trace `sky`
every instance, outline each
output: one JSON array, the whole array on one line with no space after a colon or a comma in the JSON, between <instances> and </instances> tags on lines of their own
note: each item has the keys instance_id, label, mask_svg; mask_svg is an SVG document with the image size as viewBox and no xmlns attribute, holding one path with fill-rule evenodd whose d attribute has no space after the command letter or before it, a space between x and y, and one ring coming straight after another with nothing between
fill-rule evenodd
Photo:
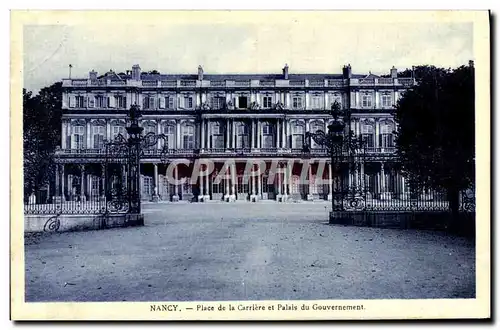
<instances>
[{"instance_id":1,"label":"sky","mask_svg":"<svg viewBox=\"0 0 500 330\"><path fill-rule=\"evenodd\" d=\"M388 22L337 22L333 20L302 20L291 17L288 21L239 20L208 22L204 20L190 22L186 20L171 23L154 21L150 24L144 21L133 24L90 23L43 25L25 25L23 36L23 71L24 87L36 93L39 89L69 76L68 64L72 64L72 78L88 78L88 71L95 70L101 73L111 70L123 73L137 63L146 71L155 69L163 73L196 73L198 65L202 65L205 73L280 73L284 65L288 64L290 73L341 73L343 65L350 63L353 73L364 73L387 74L392 66L402 70L413 65L430 64L443 67L458 67L473 59L473 23L461 22L420 22L416 21L392 23Z\"/></svg>"}]
</instances>

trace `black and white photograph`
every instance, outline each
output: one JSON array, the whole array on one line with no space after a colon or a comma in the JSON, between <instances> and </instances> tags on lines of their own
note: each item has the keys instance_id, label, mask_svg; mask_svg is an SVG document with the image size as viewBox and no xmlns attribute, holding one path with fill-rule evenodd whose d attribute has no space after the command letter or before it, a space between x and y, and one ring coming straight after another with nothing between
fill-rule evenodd
<instances>
[{"instance_id":1,"label":"black and white photograph","mask_svg":"<svg viewBox=\"0 0 500 330\"><path fill-rule=\"evenodd\" d=\"M10 143L20 156L12 159L12 204L17 199L11 219L12 248L20 252L12 260L17 275L11 278L13 319L140 319L191 320L407 318L489 318L490 280L490 197L489 12L221 11L12 12L16 24L18 81L12 85L12 127L19 130ZM52 309L52 303L94 309Z\"/></svg>"}]
</instances>

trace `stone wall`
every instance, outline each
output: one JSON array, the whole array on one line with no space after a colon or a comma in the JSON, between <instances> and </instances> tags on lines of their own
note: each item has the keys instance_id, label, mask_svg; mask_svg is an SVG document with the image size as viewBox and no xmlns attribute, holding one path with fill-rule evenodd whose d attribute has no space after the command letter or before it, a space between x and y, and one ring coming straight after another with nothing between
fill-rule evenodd
<instances>
[{"instance_id":1,"label":"stone wall","mask_svg":"<svg viewBox=\"0 0 500 330\"><path fill-rule=\"evenodd\" d=\"M56 231L60 232L69 231L93 230L133 226L144 226L144 216L141 214L109 214L105 215L99 214L84 214L68 215L64 214L59 216L52 214L49 215L35 214L24 215L25 232L33 232Z\"/></svg>"}]
</instances>

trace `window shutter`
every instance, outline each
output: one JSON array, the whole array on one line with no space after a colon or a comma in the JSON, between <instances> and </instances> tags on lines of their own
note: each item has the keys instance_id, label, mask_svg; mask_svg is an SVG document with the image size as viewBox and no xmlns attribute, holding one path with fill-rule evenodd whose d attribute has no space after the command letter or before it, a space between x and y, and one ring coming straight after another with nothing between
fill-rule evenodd
<instances>
[{"instance_id":1,"label":"window shutter","mask_svg":"<svg viewBox=\"0 0 500 330\"><path fill-rule=\"evenodd\" d=\"M146 98L147 97L143 98L143 109L147 109L147 103L148 99Z\"/></svg>"},{"instance_id":2,"label":"window shutter","mask_svg":"<svg viewBox=\"0 0 500 330\"><path fill-rule=\"evenodd\" d=\"M76 101L76 97L74 96L70 96L70 108L74 108L75 106Z\"/></svg>"},{"instance_id":3,"label":"window shutter","mask_svg":"<svg viewBox=\"0 0 500 330\"><path fill-rule=\"evenodd\" d=\"M165 109L165 99L164 97L160 97L159 100L159 108L163 109L164 107Z\"/></svg>"},{"instance_id":4,"label":"window shutter","mask_svg":"<svg viewBox=\"0 0 500 330\"><path fill-rule=\"evenodd\" d=\"M149 103L150 109L155 109L155 99L154 97L150 97L149 99Z\"/></svg>"},{"instance_id":5,"label":"window shutter","mask_svg":"<svg viewBox=\"0 0 500 330\"><path fill-rule=\"evenodd\" d=\"M108 97L108 104L110 108L115 108L115 96L112 96Z\"/></svg>"},{"instance_id":6,"label":"window shutter","mask_svg":"<svg viewBox=\"0 0 500 330\"><path fill-rule=\"evenodd\" d=\"M88 98L86 97L81 96L83 97L83 107L86 108L88 107Z\"/></svg>"},{"instance_id":7,"label":"window shutter","mask_svg":"<svg viewBox=\"0 0 500 330\"><path fill-rule=\"evenodd\" d=\"M181 95L178 100L178 104L179 108L181 108L182 110L183 106L183 98Z\"/></svg>"}]
</instances>

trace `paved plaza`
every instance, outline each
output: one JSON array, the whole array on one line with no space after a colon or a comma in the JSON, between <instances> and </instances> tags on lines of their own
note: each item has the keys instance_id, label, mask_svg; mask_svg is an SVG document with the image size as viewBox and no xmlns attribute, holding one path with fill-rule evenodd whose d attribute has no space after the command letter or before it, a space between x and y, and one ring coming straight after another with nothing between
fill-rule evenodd
<instances>
[{"instance_id":1,"label":"paved plaza","mask_svg":"<svg viewBox=\"0 0 500 330\"><path fill-rule=\"evenodd\" d=\"M145 226L95 231L27 234L25 251L26 269L26 301L144 301L231 300L369 299L412 298L470 298L475 296L475 252L473 243L464 238L449 236L440 232L352 227L327 224L329 203L284 203L191 203L144 204Z\"/></svg>"}]
</instances>

